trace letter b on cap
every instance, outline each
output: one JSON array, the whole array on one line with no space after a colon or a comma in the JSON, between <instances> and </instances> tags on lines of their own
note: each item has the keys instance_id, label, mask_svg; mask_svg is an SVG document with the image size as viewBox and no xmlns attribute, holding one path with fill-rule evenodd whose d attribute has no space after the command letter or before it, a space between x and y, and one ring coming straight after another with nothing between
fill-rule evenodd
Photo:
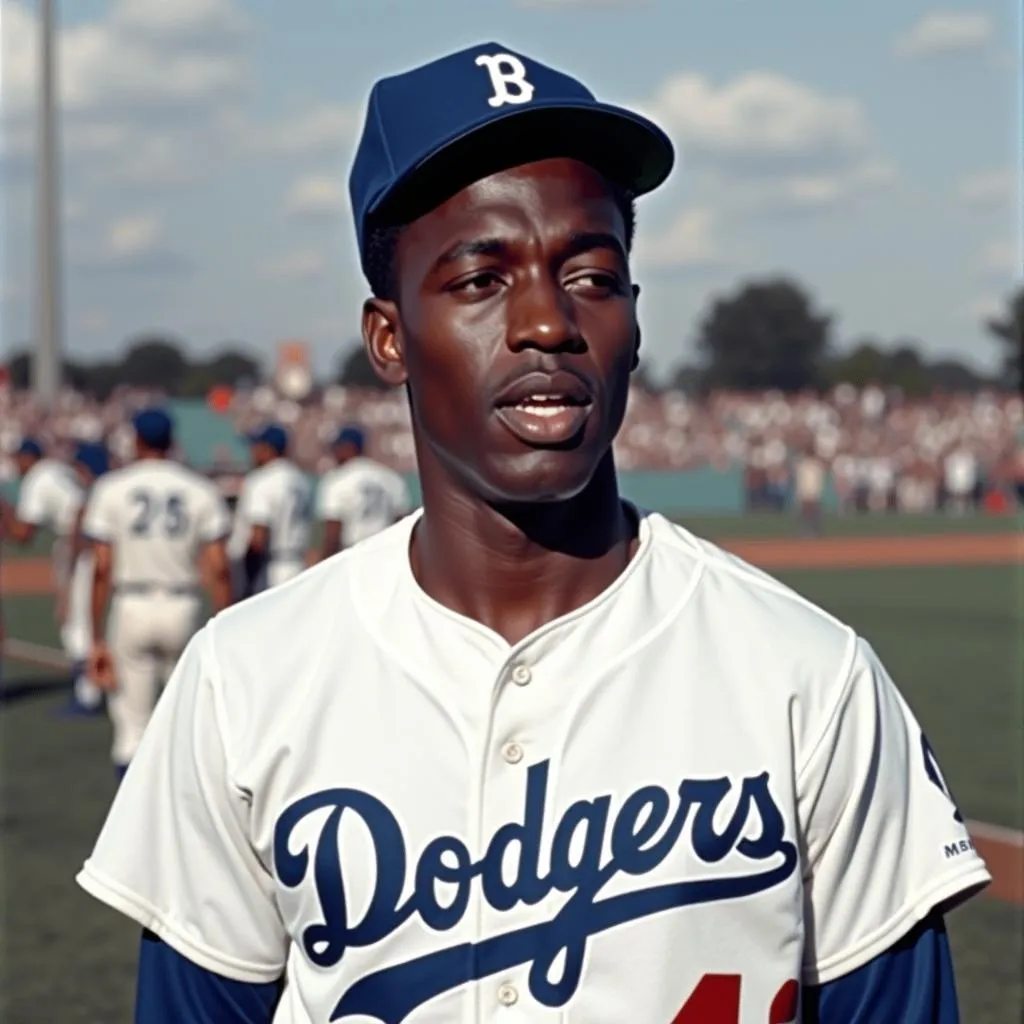
<instances>
[{"instance_id":1,"label":"letter b on cap","mask_svg":"<svg viewBox=\"0 0 1024 1024\"><path fill-rule=\"evenodd\" d=\"M491 80L493 94L488 100L489 105L496 108L506 104L522 104L530 102L534 93L534 87L526 78L526 68L518 57L504 53L489 55L480 55L475 62L477 66L485 67Z\"/></svg>"}]
</instances>

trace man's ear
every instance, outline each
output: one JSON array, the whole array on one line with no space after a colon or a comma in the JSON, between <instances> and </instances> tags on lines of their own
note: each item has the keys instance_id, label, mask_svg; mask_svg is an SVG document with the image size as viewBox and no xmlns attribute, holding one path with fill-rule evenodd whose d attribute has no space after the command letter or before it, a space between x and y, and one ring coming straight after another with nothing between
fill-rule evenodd
<instances>
[{"instance_id":1,"label":"man's ear","mask_svg":"<svg viewBox=\"0 0 1024 1024\"><path fill-rule=\"evenodd\" d=\"M639 354L641 346L641 331L638 323L636 329L634 349L631 371L635 371L639 365ZM635 306L639 298L641 291L640 286L634 283L632 286L632 290Z\"/></svg>"},{"instance_id":2,"label":"man's ear","mask_svg":"<svg viewBox=\"0 0 1024 1024\"><path fill-rule=\"evenodd\" d=\"M397 304L390 300L371 298L364 303L362 314L362 338L369 359L377 376L387 385L395 387L403 385L407 379L400 320Z\"/></svg>"}]
</instances>

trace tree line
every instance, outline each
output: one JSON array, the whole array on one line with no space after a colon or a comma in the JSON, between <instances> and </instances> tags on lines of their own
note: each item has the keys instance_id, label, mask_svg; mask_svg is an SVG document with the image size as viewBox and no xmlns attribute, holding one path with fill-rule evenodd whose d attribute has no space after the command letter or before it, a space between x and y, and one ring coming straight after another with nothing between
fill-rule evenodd
<instances>
[{"instance_id":1,"label":"tree line","mask_svg":"<svg viewBox=\"0 0 1024 1024\"><path fill-rule=\"evenodd\" d=\"M824 389L841 382L901 388L908 395L919 396L941 391L973 391L983 387L1024 389L1024 286L1008 299L1004 313L985 322L986 331L1004 354L998 373L985 377L957 359L926 360L916 339L899 339L891 343L865 337L843 352L835 348L833 315L819 309L810 294L796 282L783 277L745 282L730 294L713 298L698 324L696 336L697 363L678 365L666 382L656 382L643 364L637 372L637 382L653 391L668 386L696 395L714 389L803 391ZM214 386L247 387L266 378L265 366L238 343L224 345L211 359L192 359L179 339L149 334L132 340L120 358L95 361L65 360L63 368L64 381L77 389L105 399L118 385L159 389L174 397L204 397ZM351 341L340 354L332 380L348 386L382 388L360 344ZM14 387L29 387L32 357L24 350L9 360L8 367Z\"/></svg>"}]
</instances>

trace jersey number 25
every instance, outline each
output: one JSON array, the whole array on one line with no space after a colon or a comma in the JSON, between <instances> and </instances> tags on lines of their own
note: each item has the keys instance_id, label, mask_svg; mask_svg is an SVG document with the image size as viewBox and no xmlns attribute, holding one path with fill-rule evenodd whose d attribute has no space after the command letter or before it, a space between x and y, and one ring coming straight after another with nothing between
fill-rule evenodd
<instances>
[{"instance_id":1,"label":"jersey number 25","mask_svg":"<svg viewBox=\"0 0 1024 1024\"><path fill-rule=\"evenodd\" d=\"M165 496L155 496L148 491L136 490L130 496L134 509L130 530L136 537L146 537L151 535L155 527L159 526L167 537L176 537L184 534L188 526L188 515L181 495L175 492Z\"/></svg>"}]
</instances>

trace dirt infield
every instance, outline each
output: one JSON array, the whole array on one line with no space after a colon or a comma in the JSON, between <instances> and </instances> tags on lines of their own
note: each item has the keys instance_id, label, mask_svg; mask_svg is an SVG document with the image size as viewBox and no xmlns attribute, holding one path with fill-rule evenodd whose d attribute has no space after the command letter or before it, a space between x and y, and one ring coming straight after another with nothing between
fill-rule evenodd
<instances>
[{"instance_id":1,"label":"dirt infield","mask_svg":"<svg viewBox=\"0 0 1024 1024\"><path fill-rule=\"evenodd\" d=\"M1024 536L1013 534L990 535L945 535L906 537L873 537L794 539L734 539L721 542L723 547L766 570L806 568L837 568L948 565L1008 564L1024 560ZM1018 832L972 822L972 838L994 877L988 892L990 896L1024 906L1024 837ZM53 576L49 561L45 557L7 561L0 568L0 594L15 596L48 594L53 590Z\"/></svg>"},{"instance_id":2,"label":"dirt infield","mask_svg":"<svg viewBox=\"0 0 1024 1024\"><path fill-rule=\"evenodd\" d=\"M809 568L843 568L901 566L1005 564L1024 561L1024 535L1008 533L988 535L957 534L907 537L863 537L772 539L732 539L721 542L724 548L766 570ZM44 558L7 560L0 568L0 592L13 596L47 594L54 588L50 562Z\"/></svg>"},{"instance_id":3,"label":"dirt infield","mask_svg":"<svg viewBox=\"0 0 1024 1024\"><path fill-rule=\"evenodd\" d=\"M1004 564L1024 561L1024 535L1009 533L988 535L959 534L903 537L866 537L783 539L737 539L724 542L722 546L763 569L836 568L907 566Z\"/></svg>"}]
</instances>

